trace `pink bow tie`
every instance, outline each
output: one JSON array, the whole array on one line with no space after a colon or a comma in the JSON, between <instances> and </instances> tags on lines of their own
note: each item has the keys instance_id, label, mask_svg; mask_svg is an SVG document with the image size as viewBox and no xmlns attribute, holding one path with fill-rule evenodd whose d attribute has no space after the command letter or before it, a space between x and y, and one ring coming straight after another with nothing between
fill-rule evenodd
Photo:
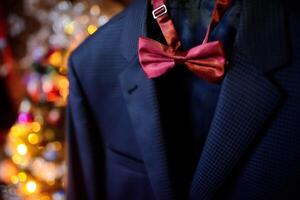
<instances>
[{"instance_id":1,"label":"pink bow tie","mask_svg":"<svg viewBox=\"0 0 300 200\"><path fill-rule=\"evenodd\" d=\"M164 5L165 0L153 0L153 5L154 9L153 14L154 18L156 18L164 36L168 44L168 46L162 44L152 39L143 37L139 37L139 47L138 51L139 55L139 60L142 67L148 78L153 78L161 76L169 70L176 66L176 64L182 64L201 78L207 81L215 83L220 82L224 76L226 60L223 46L220 41L207 42L210 31L220 20L221 17L229 6L229 0L217 0L213 13L211 22L208 28L206 35L202 44L192 48L187 51L182 51L178 50L181 44L173 24L171 20L168 16L165 4Z\"/></svg>"}]
</instances>

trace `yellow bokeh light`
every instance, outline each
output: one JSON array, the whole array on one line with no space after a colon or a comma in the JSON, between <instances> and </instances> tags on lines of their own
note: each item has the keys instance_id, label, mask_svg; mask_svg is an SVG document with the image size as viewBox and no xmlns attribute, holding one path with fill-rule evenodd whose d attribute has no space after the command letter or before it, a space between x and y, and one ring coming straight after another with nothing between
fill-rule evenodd
<instances>
[{"instance_id":1,"label":"yellow bokeh light","mask_svg":"<svg viewBox=\"0 0 300 200\"><path fill-rule=\"evenodd\" d=\"M23 160L21 156L16 154L17 155L13 155L12 157L12 161L16 164L21 164Z\"/></svg>"},{"instance_id":2,"label":"yellow bokeh light","mask_svg":"<svg viewBox=\"0 0 300 200\"><path fill-rule=\"evenodd\" d=\"M68 96L69 90L69 82L67 78L64 77L59 79L58 80L59 92L62 97L65 98Z\"/></svg>"},{"instance_id":3,"label":"yellow bokeh light","mask_svg":"<svg viewBox=\"0 0 300 200\"><path fill-rule=\"evenodd\" d=\"M74 23L70 23L66 25L64 29L65 33L69 35L72 35L74 32Z\"/></svg>"},{"instance_id":4,"label":"yellow bokeh light","mask_svg":"<svg viewBox=\"0 0 300 200\"><path fill-rule=\"evenodd\" d=\"M12 127L10 130L10 134L14 137L19 137L26 133L27 131L27 127L24 125L17 124L13 126Z\"/></svg>"},{"instance_id":5,"label":"yellow bokeh light","mask_svg":"<svg viewBox=\"0 0 300 200\"><path fill-rule=\"evenodd\" d=\"M13 176L10 178L12 183L14 184L18 184L19 180L20 179L16 176Z\"/></svg>"},{"instance_id":6,"label":"yellow bokeh light","mask_svg":"<svg viewBox=\"0 0 300 200\"><path fill-rule=\"evenodd\" d=\"M58 85L61 87L59 88L63 88L64 89L69 87L69 82L67 78L62 78L58 80Z\"/></svg>"},{"instance_id":7,"label":"yellow bokeh light","mask_svg":"<svg viewBox=\"0 0 300 200\"><path fill-rule=\"evenodd\" d=\"M37 189L37 185L35 181L28 181L26 184L26 188L29 193L34 193Z\"/></svg>"},{"instance_id":8,"label":"yellow bokeh light","mask_svg":"<svg viewBox=\"0 0 300 200\"><path fill-rule=\"evenodd\" d=\"M11 133L13 137L18 137L21 133L21 131L19 127L17 126L13 126L10 131L10 133Z\"/></svg>"},{"instance_id":9,"label":"yellow bokeh light","mask_svg":"<svg viewBox=\"0 0 300 200\"><path fill-rule=\"evenodd\" d=\"M94 25L89 25L87 29L87 31L91 36L97 29L98 28Z\"/></svg>"},{"instance_id":10,"label":"yellow bokeh light","mask_svg":"<svg viewBox=\"0 0 300 200\"><path fill-rule=\"evenodd\" d=\"M49 63L54 66L60 66L62 63L62 58L63 60L61 53L57 51L53 53L52 53L50 57L49 58Z\"/></svg>"},{"instance_id":11,"label":"yellow bokeh light","mask_svg":"<svg viewBox=\"0 0 300 200\"><path fill-rule=\"evenodd\" d=\"M31 130L34 132L39 132L41 130L41 126L39 122L33 122L31 125Z\"/></svg>"},{"instance_id":12,"label":"yellow bokeh light","mask_svg":"<svg viewBox=\"0 0 300 200\"><path fill-rule=\"evenodd\" d=\"M26 145L24 144L20 144L18 145L17 146L17 152L21 155L25 155L26 154L28 150Z\"/></svg>"},{"instance_id":13,"label":"yellow bokeh light","mask_svg":"<svg viewBox=\"0 0 300 200\"><path fill-rule=\"evenodd\" d=\"M37 144L39 141L39 136L37 134L33 133L32 133L30 134L29 134L27 138L29 142L29 143L33 144Z\"/></svg>"},{"instance_id":14,"label":"yellow bokeh light","mask_svg":"<svg viewBox=\"0 0 300 200\"><path fill-rule=\"evenodd\" d=\"M27 180L27 176L25 172L19 172L18 175L18 177L21 182L25 182Z\"/></svg>"}]
</instances>

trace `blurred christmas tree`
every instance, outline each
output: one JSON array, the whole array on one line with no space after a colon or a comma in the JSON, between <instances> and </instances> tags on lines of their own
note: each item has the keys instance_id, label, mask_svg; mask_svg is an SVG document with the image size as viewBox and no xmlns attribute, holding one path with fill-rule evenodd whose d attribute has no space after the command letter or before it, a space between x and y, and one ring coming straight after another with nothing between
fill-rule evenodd
<instances>
[{"instance_id":1,"label":"blurred christmas tree","mask_svg":"<svg viewBox=\"0 0 300 200\"><path fill-rule=\"evenodd\" d=\"M64 190L66 184L64 178L66 173L65 158L64 152L65 148L64 139L64 113L68 94L67 65L68 56L73 49L85 38L89 35L94 33L98 28L107 22L109 18L122 8L114 4L106 5L90 5L79 2L73 4L67 1L48 1L28 0L23 2L28 15L38 19L40 26L39 31L32 35L27 41L27 46L26 55L20 62L20 66L25 70L23 81L26 87L27 95L20 104L18 118L16 122L11 128L8 134L5 145L4 150L6 158L0 162L0 179L7 184L8 190L4 194L4 199L21 199L46 200L51 199L58 200L65 199ZM11 15L9 19L12 35L25 28L24 20L16 15ZM106 11L105 7L109 7L111 9Z\"/></svg>"}]
</instances>

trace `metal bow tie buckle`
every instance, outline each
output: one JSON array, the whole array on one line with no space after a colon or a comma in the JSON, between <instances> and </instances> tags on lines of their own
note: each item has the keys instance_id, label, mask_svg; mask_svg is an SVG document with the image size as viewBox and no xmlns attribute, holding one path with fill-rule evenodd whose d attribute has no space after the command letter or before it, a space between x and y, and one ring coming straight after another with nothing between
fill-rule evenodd
<instances>
[{"instance_id":1,"label":"metal bow tie buckle","mask_svg":"<svg viewBox=\"0 0 300 200\"><path fill-rule=\"evenodd\" d=\"M167 8L165 4L162 5L152 11L153 18L156 19L161 16L167 13Z\"/></svg>"}]
</instances>

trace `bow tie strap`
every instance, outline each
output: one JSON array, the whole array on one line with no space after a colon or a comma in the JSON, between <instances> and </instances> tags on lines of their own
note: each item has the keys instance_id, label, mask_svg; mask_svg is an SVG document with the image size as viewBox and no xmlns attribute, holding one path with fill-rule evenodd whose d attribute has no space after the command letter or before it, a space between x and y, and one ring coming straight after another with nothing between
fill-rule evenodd
<instances>
[{"instance_id":1,"label":"bow tie strap","mask_svg":"<svg viewBox=\"0 0 300 200\"><path fill-rule=\"evenodd\" d=\"M205 37L203 41L203 44L208 42L208 39L211 32L221 20L226 11L230 6L231 2L231 0L216 0L216 2L213 10L211 19L208 27L207 30Z\"/></svg>"},{"instance_id":2,"label":"bow tie strap","mask_svg":"<svg viewBox=\"0 0 300 200\"><path fill-rule=\"evenodd\" d=\"M181 44L180 40L173 23L168 14L166 4L166 0L154 0L152 1L153 9L152 14L154 18L155 19L156 19L158 23L166 41L169 46L176 50L181 46Z\"/></svg>"},{"instance_id":3,"label":"bow tie strap","mask_svg":"<svg viewBox=\"0 0 300 200\"><path fill-rule=\"evenodd\" d=\"M152 0L153 9L152 14L154 18L155 19L156 19L166 40L167 44L171 47L175 49L177 49L181 46L180 40L173 23L168 14L166 3L166 0ZM203 43L207 43L210 34L212 29L218 24L226 11L230 6L231 2L231 0L216 0L209 25L207 29L205 37L203 41Z\"/></svg>"}]
</instances>

